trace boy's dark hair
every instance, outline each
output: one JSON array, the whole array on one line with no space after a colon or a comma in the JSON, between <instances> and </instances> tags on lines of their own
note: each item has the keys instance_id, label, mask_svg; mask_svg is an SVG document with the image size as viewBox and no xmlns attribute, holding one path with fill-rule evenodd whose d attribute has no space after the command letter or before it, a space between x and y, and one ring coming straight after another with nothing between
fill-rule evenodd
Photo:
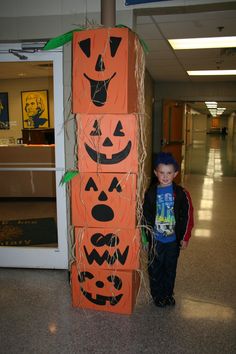
<instances>
[{"instance_id":1,"label":"boy's dark hair","mask_svg":"<svg viewBox=\"0 0 236 354\"><path fill-rule=\"evenodd\" d=\"M154 169L156 169L159 164L163 164L168 165L170 164L174 166L175 171L179 171L179 166L177 162L171 153L165 152L161 152L157 154L154 163Z\"/></svg>"}]
</instances>

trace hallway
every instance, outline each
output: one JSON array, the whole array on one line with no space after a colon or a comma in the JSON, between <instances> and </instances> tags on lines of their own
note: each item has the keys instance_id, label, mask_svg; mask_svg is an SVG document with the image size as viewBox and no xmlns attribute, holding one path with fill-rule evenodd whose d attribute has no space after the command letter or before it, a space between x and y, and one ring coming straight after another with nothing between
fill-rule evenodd
<instances>
[{"instance_id":1,"label":"hallway","mask_svg":"<svg viewBox=\"0 0 236 354\"><path fill-rule=\"evenodd\" d=\"M205 142L196 142L188 153L186 161L188 173L185 177L184 184L191 194L195 211L195 227L188 249L182 252L179 261L175 291L176 304L174 308L158 308L149 300L145 284L142 289L134 313L129 316L72 308L67 271L26 269L0 269L0 324L1 328L0 341L0 354L23 354L110 353L134 354L138 353L187 354L207 354L236 353L236 323L235 319L236 299L235 295L236 291L235 231L236 227L235 209L236 193L236 155L235 142L229 141L228 137L224 140L219 136L207 136Z\"/></svg>"}]
</instances>

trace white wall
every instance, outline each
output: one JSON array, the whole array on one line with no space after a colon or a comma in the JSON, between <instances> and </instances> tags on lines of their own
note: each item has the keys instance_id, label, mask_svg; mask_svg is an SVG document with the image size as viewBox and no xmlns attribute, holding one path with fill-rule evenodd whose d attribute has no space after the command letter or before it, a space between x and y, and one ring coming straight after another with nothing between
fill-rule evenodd
<instances>
[{"instance_id":1,"label":"white wall","mask_svg":"<svg viewBox=\"0 0 236 354\"><path fill-rule=\"evenodd\" d=\"M100 12L100 0L49 0L30 0L13 0L1 1L0 14L0 41L30 40L41 39L49 39L82 26L92 24L100 24L101 17ZM132 28L133 26L133 17L132 10L124 6L121 0L117 1L116 23L125 25Z\"/></svg>"},{"instance_id":2,"label":"white wall","mask_svg":"<svg viewBox=\"0 0 236 354\"><path fill-rule=\"evenodd\" d=\"M233 138L233 135L236 134L236 123L235 125L236 114L231 114L229 118L228 119L228 136L231 138Z\"/></svg>"}]
</instances>

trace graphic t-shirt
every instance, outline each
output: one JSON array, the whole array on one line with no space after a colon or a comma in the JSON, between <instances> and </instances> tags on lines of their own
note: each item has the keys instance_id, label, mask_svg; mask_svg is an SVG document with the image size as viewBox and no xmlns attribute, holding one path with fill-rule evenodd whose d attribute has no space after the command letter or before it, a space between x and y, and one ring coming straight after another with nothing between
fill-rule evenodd
<instances>
[{"instance_id":1,"label":"graphic t-shirt","mask_svg":"<svg viewBox=\"0 0 236 354\"><path fill-rule=\"evenodd\" d=\"M165 243L172 242L176 240L176 236L174 231L175 223L174 210L174 206L173 185L164 187L158 186L157 190L156 203L157 203L156 208L157 212L155 222L155 237L159 242Z\"/></svg>"}]
</instances>

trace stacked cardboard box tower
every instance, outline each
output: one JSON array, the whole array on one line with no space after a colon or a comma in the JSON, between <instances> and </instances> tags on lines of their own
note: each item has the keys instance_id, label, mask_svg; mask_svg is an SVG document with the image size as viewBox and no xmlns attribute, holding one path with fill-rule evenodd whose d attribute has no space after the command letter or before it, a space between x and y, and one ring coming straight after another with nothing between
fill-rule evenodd
<instances>
[{"instance_id":1,"label":"stacked cardboard box tower","mask_svg":"<svg viewBox=\"0 0 236 354\"><path fill-rule=\"evenodd\" d=\"M79 173L71 182L72 223L75 228L75 261L72 265L71 274L72 298L73 306L98 310L129 314L133 311L140 283L139 268L140 233L137 227L137 184L139 159L138 148L139 141L138 106L138 85L135 71L138 65L137 45L140 51L140 44L135 34L127 28L101 28L93 30L88 30L74 33L73 42L73 110L77 118L78 169Z\"/></svg>"}]
</instances>

